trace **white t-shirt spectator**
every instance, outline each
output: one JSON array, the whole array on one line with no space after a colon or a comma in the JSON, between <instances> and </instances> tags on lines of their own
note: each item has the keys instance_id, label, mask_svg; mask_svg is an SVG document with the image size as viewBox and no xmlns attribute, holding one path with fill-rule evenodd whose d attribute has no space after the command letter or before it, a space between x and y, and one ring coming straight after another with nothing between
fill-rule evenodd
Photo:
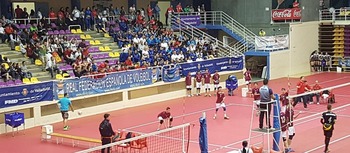
<instances>
[{"instance_id":1,"label":"white t-shirt spectator","mask_svg":"<svg viewBox=\"0 0 350 153\"><path fill-rule=\"evenodd\" d=\"M45 57L47 60L51 60L52 54L48 52L47 52L45 56Z\"/></svg>"},{"instance_id":2,"label":"white t-shirt spectator","mask_svg":"<svg viewBox=\"0 0 350 153\"><path fill-rule=\"evenodd\" d=\"M134 37L133 40L133 41L135 44L139 44L140 43L140 39L138 37Z\"/></svg>"},{"instance_id":3,"label":"white t-shirt spectator","mask_svg":"<svg viewBox=\"0 0 350 153\"><path fill-rule=\"evenodd\" d=\"M179 60L179 56L177 54L173 54L172 53L171 58L173 61L178 61Z\"/></svg>"},{"instance_id":4,"label":"white t-shirt spectator","mask_svg":"<svg viewBox=\"0 0 350 153\"><path fill-rule=\"evenodd\" d=\"M5 34L4 27L1 26L0 29L0 34Z\"/></svg>"},{"instance_id":5,"label":"white t-shirt spectator","mask_svg":"<svg viewBox=\"0 0 350 153\"><path fill-rule=\"evenodd\" d=\"M196 50L196 46L194 45L190 45L188 48L189 51L194 52Z\"/></svg>"},{"instance_id":6,"label":"white t-shirt spectator","mask_svg":"<svg viewBox=\"0 0 350 153\"><path fill-rule=\"evenodd\" d=\"M129 51L129 47L122 47L121 51L122 49L122 53L128 53Z\"/></svg>"},{"instance_id":7,"label":"white t-shirt spectator","mask_svg":"<svg viewBox=\"0 0 350 153\"><path fill-rule=\"evenodd\" d=\"M92 63L92 60L90 56L89 55L86 59L86 60L88 63Z\"/></svg>"},{"instance_id":8,"label":"white t-shirt spectator","mask_svg":"<svg viewBox=\"0 0 350 153\"><path fill-rule=\"evenodd\" d=\"M162 42L160 46L164 48L166 49L164 50L168 50L169 47L167 43L165 42L163 42L163 44Z\"/></svg>"},{"instance_id":9,"label":"white t-shirt spectator","mask_svg":"<svg viewBox=\"0 0 350 153\"><path fill-rule=\"evenodd\" d=\"M145 57L149 57L149 53L147 48L146 47L143 51L142 49L142 55Z\"/></svg>"},{"instance_id":10,"label":"white t-shirt spectator","mask_svg":"<svg viewBox=\"0 0 350 153\"><path fill-rule=\"evenodd\" d=\"M73 19L76 20L79 18L80 18L80 11L78 9L74 9L72 12L73 16Z\"/></svg>"}]
</instances>

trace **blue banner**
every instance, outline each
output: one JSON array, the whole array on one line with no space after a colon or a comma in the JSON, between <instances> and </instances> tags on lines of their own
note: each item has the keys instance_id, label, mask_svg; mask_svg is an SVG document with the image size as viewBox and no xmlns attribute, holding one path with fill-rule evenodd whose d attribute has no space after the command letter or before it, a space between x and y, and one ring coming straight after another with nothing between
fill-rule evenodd
<instances>
[{"instance_id":1,"label":"blue banner","mask_svg":"<svg viewBox=\"0 0 350 153\"><path fill-rule=\"evenodd\" d=\"M220 72L221 71L229 71L242 70L243 68L243 56L239 57L232 57L222 58L210 60L202 61L187 63L180 64L180 68L182 69L182 76L186 76L189 73L191 73L191 75L196 75L194 74L198 71L206 71L204 70L208 68L208 69L211 74L215 73L216 70Z\"/></svg>"},{"instance_id":2,"label":"blue banner","mask_svg":"<svg viewBox=\"0 0 350 153\"><path fill-rule=\"evenodd\" d=\"M181 15L180 18L181 21L190 25L195 26L199 26L201 23L200 16L198 15Z\"/></svg>"},{"instance_id":3,"label":"blue banner","mask_svg":"<svg viewBox=\"0 0 350 153\"><path fill-rule=\"evenodd\" d=\"M181 79L180 72L180 67L177 65L173 65L175 66L164 66L163 68L163 72L162 77L163 75L163 81L166 82L174 82Z\"/></svg>"},{"instance_id":4,"label":"blue banner","mask_svg":"<svg viewBox=\"0 0 350 153\"><path fill-rule=\"evenodd\" d=\"M68 94L70 98L71 97L74 97L95 94L104 93L112 91L124 89L152 84L152 71L151 69L148 69L144 70L136 70L109 74L105 77L96 79L87 77L78 78L74 79L70 79L64 80L64 92Z\"/></svg>"},{"instance_id":5,"label":"blue banner","mask_svg":"<svg viewBox=\"0 0 350 153\"><path fill-rule=\"evenodd\" d=\"M206 119L205 117L201 117L199 120L200 124L199 140L199 142L201 153L208 153L208 145L207 130L207 124Z\"/></svg>"},{"instance_id":6,"label":"blue banner","mask_svg":"<svg viewBox=\"0 0 350 153\"><path fill-rule=\"evenodd\" d=\"M54 99L53 90L53 82L46 82L44 83L38 83L34 84L17 86L2 88L0 88L0 108L10 107L15 106L33 103L44 101L51 101Z\"/></svg>"},{"instance_id":7,"label":"blue banner","mask_svg":"<svg viewBox=\"0 0 350 153\"><path fill-rule=\"evenodd\" d=\"M280 108L281 110L279 99L279 95L277 94L275 94L275 97L276 101L274 105L273 105L274 107L273 112L274 110L273 114L274 118L273 116L273 128L277 129L281 129L280 120ZM273 141L273 150L278 151L280 151L279 146L280 137L281 133L279 130L277 133L276 131L273 135L275 141Z\"/></svg>"},{"instance_id":8,"label":"blue banner","mask_svg":"<svg viewBox=\"0 0 350 153\"><path fill-rule=\"evenodd\" d=\"M152 67L152 82L154 83L159 81L160 79L161 72L160 67Z\"/></svg>"}]
</instances>

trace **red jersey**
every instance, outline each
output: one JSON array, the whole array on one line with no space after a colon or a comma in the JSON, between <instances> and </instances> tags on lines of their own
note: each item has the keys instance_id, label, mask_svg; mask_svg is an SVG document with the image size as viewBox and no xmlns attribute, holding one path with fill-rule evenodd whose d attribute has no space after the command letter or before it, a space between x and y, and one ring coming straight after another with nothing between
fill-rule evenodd
<instances>
[{"instance_id":1,"label":"red jersey","mask_svg":"<svg viewBox=\"0 0 350 153\"><path fill-rule=\"evenodd\" d=\"M225 95L224 92L219 92L218 90L217 95L217 99L216 103L222 103L224 99Z\"/></svg>"},{"instance_id":2,"label":"red jersey","mask_svg":"<svg viewBox=\"0 0 350 153\"><path fill-rule=\"evenodd\" d=\"M244 73L245 81L250 81L251 79L250 73L252 72L249 71L247 71Z\"/></svg>"},{"instance_id":3,"label":"red jersey","mask_svg":"<svg viewBox=\"0 0 350 153\"><path fill-rule=\"evenodd\" d=\"M21 18L21 15L23 11L21 8L16 8L15 10L16 18Z\"/></svg>"},{"instance_id":4,"label":"red jersey","mask_svg":"<svg viewBox=\"0 0 350 153\"><path fill-rule=\"evenodd\" d=\"M209 72L208 73L204 73L204 83L208 83L206 84L210 83L211 75Z\"/></svg>"},{"instance_id":5,"label":"red jersey","mask_svg":"<svg viewBox=\"0 0 350 153\"><path fill-rule=\"evenodd\" d=\"M153 11L151 7L148 7L147 10L148 16L152 17L151 16L153 15Z\"/></svg>"},{"instance_id":6,"label":"red jersey","mask_svg":"<svg viewBox=\"0 0 350 153\"><path fill-rule=\"evenodd\" d=\"M297 85L297 94L301 94L305 92L305 86L304 82L300 81Z\"/></svg>"},{"instance_id":7,"label":"red jersey","mask_svg":"<svg viewBox=\"0 0 350 153\"><path fill-rule=\"evenodd\" d=\"M195 78L197 82L201 82L202 80L202 75L200 74L196 74Z\"/></svg>"},{"instance_id":8,"label":"red jersey","mask_svg":"<svg viewBox=\"0 0 350 153\"><path fill-rule=\"evenodd\" d=\"M166 14L167 16L170 12L170 14L174 12L174 9L171 7L169 7L166 12Z\"/></svg>"},{"instance_id":9,"label":"red jersey","mask_svg":"<svg viewBox=\"0 0 350 153\"><path fill-rule=\"evenodd\" d=\"M280 100L282 104L282 106L284 106L288 105L289 100L287 99L288 95L288 92L285 93L280 95Z\"/></svg>"},{"instance_id":10,"label":"red jersey","mask_svg":"<svg viewBox=\"0 0 350 153\"><path fill-rule=\"evenodd\" d=\"M178 12L182 12L183 10L181 5L177 5L176 8L177 13Z\"/></svg>"},{"instance_id":11,"label":"red jersey","mask_svg":"<svg viewBox=\"0 0 350 153\"><path fill-rule=\"evenodd\" d=\"M255 87L253 88L252 89L252 93L254 96L254 100L260 100L260 93L259 88Z\"/></svg>"},{"instance_id":12,"label":"red jersey","mask_svg":"<svg viewBox=\"0 0 350 153\"><path fill-rule=\"evenodd\" d=\"M293 126L294 114L294 110L290 108L287 108L286 110L286 114L285 114L286 116L286 120L288 124L289 127L292 127Z\"/></svg>"},{"instance_id":13,"label":"red jersey","mask_svg":"<svg viewBox=\"0 0 350 153\"><path fill-rule=\"evenodd\" d=\"M56 18L56 16L55 12L51 11L49 14L49 18Z\"/></svg>"},{"instance_id":14,"label":"red jersey","mask_svg":"<svg viewBox=\"0 0 350 153\"><path fill-rule=\"evenodd\" d=\"M220 80L219 82L220 76L219 74L214 74L212 78L214 80L213 83L215 84L219 84Z\"/></svg>"},{"instance_id":15,"label":"red jersey","mask_svg":"<svg viewBox=\"0 0 350 153\"><path fill-rule=\"evenodd\" d=\"M171 114L172 113L164 111L160 113L159 113L157 117L162 117L164 119L170 118Z\"/></svg>"},{"instance_id":16,"label":"red jersey","mask_svg":"<svg viewBox=\"0 0 350 153\"><path fill-rule=\"evenodd\" d=\"M280 115L280 117L281 129L283 132L287 130L287 123L286 116L284 112L281 112Z\"/></svg>"},{"instance_id":17,"label":"red jersey","mask_svg":"<svg viewBox=\"0 0 350 153\"><path fill-rule=\"evenodd\" d=\"M192 81L191 80L191 76L189 75L188 76L187 75L185 80L186 86L191 86Z\"/></svg>"},{"instance_id":18,"label":"red jersey","mask_svg":"<svg viewBox=\"0 0 350 153\"><path fill-rule=\"evenodd\" d=\"M313 87L313 90L318 90L322 89L320 85L319 84L315 84Z\"/></svg>"}]
</instances>

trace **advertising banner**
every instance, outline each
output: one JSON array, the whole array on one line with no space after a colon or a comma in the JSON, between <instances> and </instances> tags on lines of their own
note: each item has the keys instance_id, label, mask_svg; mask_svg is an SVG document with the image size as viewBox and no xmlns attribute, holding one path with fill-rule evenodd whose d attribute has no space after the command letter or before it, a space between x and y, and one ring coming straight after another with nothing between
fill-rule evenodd
<instances>
[{"instance_id":1,"label":"advertising banner","mask_svg":"<svg viewBox=\"0 0 350 153\"><path fill-rule=\"evenodd\" d=\"M273 21L277 21L292 20L300 20L302 15L301 14L301 9L299 8L293 8L291 9L278 9L272 10L272 12L271 16Z\"/></svg>"},{"instance_id":2,"label":"advertising banner","mask_svg":"<svg viewBox=\"0 0 350 153\"><path fill-rule=\"evenodd\" d=\"M181 79L180 72L180 67L178 65L174 65L172 66L164 66L163 68L163 72L162 77L163 75L163 81L166 82L174 82Z\"/></svg>"},{"instance_id":3,"label":"advertising banner","mask_svg":"<svg viewBox=\"0 0 350 153\"><path fill-rule=\"evenodd\" d=\"M255 45L256 50L278 50L285 49L289 48L289 36L287 35L279 35L277 36L272 36L256 37L255 40Z\"/></svg>"},{"instance_id":4,"label":"advertising banner","mask_svg":"<svg viewBox=\"0 0 350 153\"><path fill-rule=\"evenodd\" d=\"M15 86L3 88L0 88L0 108L10 107L15 106L33 103L44 101L51 101L54 99L53 90L53 82L45 82L43 83L39 83L27 85Z\"/></svg>"},{"instance_id":5,"label":"advertising banner","mask_svg":"<svg viewBox=\"0 0 350 153\"><path fill-rule=\"evenodd\" d=\"M118 90L141 86L148 85L152 84L152 71L151 69L148 69L144 70L136 70L109 74L105 77L101 78L96 78L98 79L86 77L71 79L64 80L64 92L68 94L70 98L71 97L74 97L88 95L103 93Z\"/></svg>"},{"instance_id":6,"label":"advertising banner","mask_svg":"<svg viewBox=\"0 0 350 153\"><path fill-rule=\"evenodd\" d=\"M194 74L198 71L205 71L205 69L208 69L211 74L215 73L215 71L229 71L242 70L243 68L243 56L239 57L231 57L215 59L211 60L194 62L188 63L179 64L182 72L182 76L186 76L189 72L192 75L196 75Z\"/></svg>"}]
</instances>

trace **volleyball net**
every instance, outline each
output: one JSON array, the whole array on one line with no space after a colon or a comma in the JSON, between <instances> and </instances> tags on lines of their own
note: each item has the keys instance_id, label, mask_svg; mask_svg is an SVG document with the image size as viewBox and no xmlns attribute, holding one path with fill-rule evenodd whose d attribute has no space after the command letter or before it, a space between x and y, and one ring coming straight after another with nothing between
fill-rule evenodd
<instances>
[{"instance_id":1,"label":"volleyball net","mask_svg":"<svg viewBox=\"0 0 350 153\"><path fill-rule=\"evenodd\" d=\"M186 153L188 152L190 136L190 123L186 123L178 126L176 126L162 130L144 134L144 133L133 132L129 131L125 131L126 135L130 135L126 137L122 135L120 141L115 142L105 145L103 145L84 150L75 153L82 153L101 152L102 148L103 149L111 148L111 152L118 152L122 151L122 152L126 150L128 152L134 150L134 151L147 150L148 153L158 153L162 152L171 153Z\"/></svg>"}]
</instances>

